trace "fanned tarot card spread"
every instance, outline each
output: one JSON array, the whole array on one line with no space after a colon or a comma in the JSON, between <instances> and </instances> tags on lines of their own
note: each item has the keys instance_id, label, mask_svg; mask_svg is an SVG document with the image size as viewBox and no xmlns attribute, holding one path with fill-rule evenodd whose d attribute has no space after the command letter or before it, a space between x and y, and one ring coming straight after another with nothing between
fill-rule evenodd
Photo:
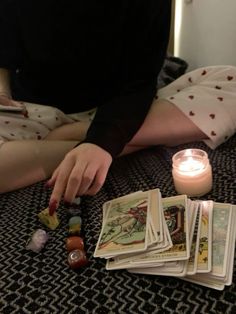
<instances>
[{"instance_id":1,"label":"fanned tarot card spread","mask_svg":"<svg viewBox=\"0 0 236 314\"><path fill-rule=\"evenodd\" d=\"M140 192L118 198L110 201L110 205L108 209L102 229L94 255L95 257L99 256L102 257L128 253L136 251L142 251L146 249L147 245L148 225L147 226L149 207L149 192Z\"/></svg>"},{"instance_id":2,"label":"fanned tarot card spread","mask_svg":"<svg viewBox=\"0 0 236 314\"><path fill-rule=\"evenodd\" d=\"M106 270L127 269L131 273L176 277L197 284L219 290L223 290L225 286L232 284L233 276L236 229L236 206L231 204L214 202L210 200L189 200L186 195L179 195L171 197L162 198L159 188L144 192L140 191L103 203L103 217L101 231L95 251L94 256L107 259Z\"/></svg>"},{"instance_id":3,"label":"fanned tarot card spread","mask_svg":"<svg viewBox=\"0 0 236 314\"><path fill-rule=\"evenodd\" d=\"M57 228L60 222L57 216L56 210L52 215L49 214L49 210L50 209L46 208L45 209L41 211L38 215L38 217L42 224L43 224L49 228L49 229L53 230Z\"/></svg>"}]
</instances>

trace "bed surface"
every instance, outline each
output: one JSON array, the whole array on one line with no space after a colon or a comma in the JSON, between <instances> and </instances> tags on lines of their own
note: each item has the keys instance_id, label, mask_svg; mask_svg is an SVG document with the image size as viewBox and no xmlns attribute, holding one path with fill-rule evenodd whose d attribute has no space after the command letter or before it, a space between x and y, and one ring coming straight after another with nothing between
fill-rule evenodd
<instances>
[{"instance_id":1,"label":"bed surface","mask_svg":"<svg viewBox=\"0 0 236 314\"><path fill-rule=\"evenodd\" d=\"M68 227L68 216L63 206L58 211L62 224L54 231L49 232L50 238L45 248L39 253L25 250L25 244L33 231L42 227L37 217L37 213L48 205L50 191L44 189L44 182L10 193L5 194L0 196L0 313L64 313L68 314L75 313L173 313L236 313L236 299L235 270L234 274L234 284L222 291L217 291L193 284L175 278L130 274L126 270L110 271L105 270L105 261L98 258L93 258L93 254L101 228L102 216L102 204L107 200L139 190L146 190L159 187L163 197L176 195L173 184L171 172L171 158L174 153L184 148L195 147L207 150L213 169L213 190L207 195L200 199L209 199L220 202L228 202L236 204L236 135L213 152L202 143L195 143L172 148L157 147L125 156L115 161L109 173L105 186L95 197L84 197L81 204L83 224L83 233L89 263L87 267L74 271L68 267L65 246Z\"/></svg>"}]
</instances>

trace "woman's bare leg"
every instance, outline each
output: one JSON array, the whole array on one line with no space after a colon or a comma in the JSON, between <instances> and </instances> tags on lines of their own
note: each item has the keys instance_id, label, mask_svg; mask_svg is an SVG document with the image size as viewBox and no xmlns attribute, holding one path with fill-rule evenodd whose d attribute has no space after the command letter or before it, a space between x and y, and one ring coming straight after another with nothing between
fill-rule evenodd
<instances>
[{"instance_id":1,"label":"woman's bare leg","mask_svg":"<svg viewBox=\"0 0 236 314\"><path fill-rule=\"evenodd\" d=\"M208 137L184 114L172 103L166 100L158 100L154 101L144 122L141 127L129 143L127 144L122 153L122 155L134 152L135 151L146 148L150 146L160 145L171 146L175 146L195 141L200 141Z\"/></svg>"},{"instance_id":2,"label":"woman's bare leg","mask_svg":"<svg viewBox=\"0 0 236 314\"><path fill-rule=\"evenodd\" d=\"M0 180L0 193L11 191L24 187L25 187L50 177L53 172L69 151L79 142L85 138L89 124L90 123L78 122L67 124L51 131L45 139L40 141L32 140L12 141L4 143L0 148L0 178L5 178Z\"/></svg>"},{"instance_id":3,"label":"woman's bare leg","mask_svg":"<svg viewBox=\"0 0 236 314\"><path fill-rule=\"evenodd\" d=\"M59 127L53 130L49 133L45 139L48 140L69 140L82 141L85 137L88 129L91 122L73 122L75 123L66 124Z\"/></svg>"},{"instance_id":4,"label":"woman's bare leg","mask_svg":"<svg viewBox=\"0 0 236 314\"><path fill-rule=\"evenodd\" d=\"M152 104L148 114L143 124L130 142L126 146L121 155L126 154L155 145L159 145L174 146L194 141L199 141L208 138L205 134L188 118L172 103L166 100L155 100ZM49 140L76 140L80 141L84 139L91 122L74 122L76 123L64 125L50 132L46 139Z\"/></svg>"},{"instance_id":5,"label":"woman's bare leg","mask_svg":"<svg viewBox=\"0 0 236 314\"><path fill-rule=\"evenodd\" d=\"M0 193L2 193L15 190L19 188L25 187L45 179L48 178L63 159L67 152L69 152L79 141L43 141L25 140L23 141L13 141L4 143L0 149Z\"/></svg>"},{"instance_id":6,"label":"woman's bare leg","mask_svg":"<svg viewBox=\"0 0 236 314\"><path fill-rule=\"evenodd\" d=\"M7 142L2 145L0 149L0 178L5 178L0 180L0 193L6 192L21 188L45 179L49 177L64 157L77 143L85 138L90 122L86 123L77 122L72 124L68 124L58 128L49 133L46 140L34 141L17 141ZM142 126L129 143L125 147L121 155L130 153L152 146L159 145L174 146L194 141L200 141L208 137L193 123L173 104L165 100L160 100L153 103L147 116Z\"/></svg>"}]
</instances>

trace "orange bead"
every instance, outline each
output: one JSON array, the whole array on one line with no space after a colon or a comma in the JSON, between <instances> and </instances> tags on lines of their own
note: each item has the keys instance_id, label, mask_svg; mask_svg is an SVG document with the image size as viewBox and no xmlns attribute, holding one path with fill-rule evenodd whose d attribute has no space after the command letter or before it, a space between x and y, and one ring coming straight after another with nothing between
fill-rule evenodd
<instances>
[{"instance_id":1,"label":"orange bead","mask_svg":"<svg viewBox=\"0 0 236 314\"><path fill-rule=\"evenodd\" d=\"M66 248L68 252L70 252L77 249L82 250L84 249L84 243L82 238L78 236L71 236L66 239Z\"/></svg>"},{"instance_id":2,"label":"orange bead","mask_svg":"<svg viewBox=\"0 0 236 314\"><path fill-rule=\"evenodd\" d=\"M68 258L68 262L70 266L72 269L76 269L85 266L88 262L88 260L84 251L82 250L77 249L70 252Z\"/></svg>"}]
</instances>

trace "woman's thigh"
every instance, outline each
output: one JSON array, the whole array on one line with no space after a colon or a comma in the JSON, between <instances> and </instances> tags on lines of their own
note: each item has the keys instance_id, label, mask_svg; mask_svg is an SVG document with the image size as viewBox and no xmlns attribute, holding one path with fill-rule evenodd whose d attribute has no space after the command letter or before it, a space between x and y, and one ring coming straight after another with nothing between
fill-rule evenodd
<instances>
[{"instance_id":1,"label":"woman's thigh","mask_svg":"<svg viewBox=\"0 0 236 314\"><path fill-rule=\"evenodd\" d=\"M0 180L0 193L2 193L10 191L30 185L39 181L44 180L51 176L53 172L66 155L77 143L76 141L48 141L44 140L40 141L34 140L25 140L21 141L11 141L3 143L0 148L0 178L5 178Z\"/></svg>"},{"instance_id":2,"label":"woman's thigh","mask_svg":"<svg viewBox=\"0 0 236 314\"><path fill-rule=\"evenodd\" d=\"M143 148L156 145L163 145L172 146L197 140L201 140L207 137L195 124L172 103L166 100L155 100L152 104L150 109L142 125L138 131L129 143L124 152L129 152L137 150L139 146L139 148Z\"/></svg>"}]
</instances>

